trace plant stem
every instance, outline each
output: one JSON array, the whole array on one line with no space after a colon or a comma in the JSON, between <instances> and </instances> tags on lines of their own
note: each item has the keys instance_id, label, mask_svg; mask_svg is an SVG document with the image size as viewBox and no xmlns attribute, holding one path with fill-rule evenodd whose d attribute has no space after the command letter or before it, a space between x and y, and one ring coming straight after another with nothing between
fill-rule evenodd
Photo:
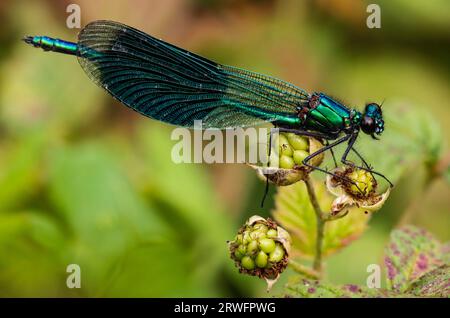
<instances>
[{"instance_id":1,"label":"plant stem","mask_svg":"<svg viewBox=\"0 0 450 318\"><path fill-rule=\"evenodd\" d=\"M309 278L315 279L319 279L321 275L313 269L310 268L293 260L290 260L289 262L289 266L295 271L300 274Z\"/></svg>"},{"instance_id":2,"label":"plant stem","mask_svg":"<svg viewBox=\"0 0 450 318\"><path fill-rule=\"evenodd\" d=\"M312 182L308 174L304 180L306 185L309 197L316 215L317 226L316 233L316 251L314 260L313 265L313 269L321 275L322 273L322 249L324 233L324 228L325 222L322 211L320 207L316 196Z\"/></svg>"}]
</instances>

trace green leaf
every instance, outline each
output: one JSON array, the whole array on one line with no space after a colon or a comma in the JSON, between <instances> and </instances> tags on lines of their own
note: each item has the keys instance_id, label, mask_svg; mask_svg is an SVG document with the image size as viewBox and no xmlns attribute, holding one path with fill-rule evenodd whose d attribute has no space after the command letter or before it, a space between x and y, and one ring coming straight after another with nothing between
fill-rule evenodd
<instances>
[{"instance_id":1,"label":"green leaf","mask_svg":"<svg viewBox=\"0 0 450 318\"><path fill-rule=\"evenodd\" d=\"M57 208L56 212L63 220L68 229L68 235L71 241L70 249L67 254L67 262L79 264L84 271L85 283L83 290L92 295L96 295L105 283L111 280L110 272L114 270L117 260L122 258L125 252L130 248L139 244L151 242L155 244L168 240L172 237L165 224L157 215L154 209L137 194L122 172L110 153L99 144L94 143L84 145L61 148L51 154L50 159L52 170L49 177L51 203ZM169 273L173 269L167 265L166 269Z\"/></svg>"},{"instance_id":2,"label":"green leaf","mask_svg":"<svg viewBox=\"0 0 450 318\"><path fill-rule=\"evenodd\" d=\"M166 215L180 231L185 233L185 238L191 241L194 253L199 255L192 257L195 261L199 256L203 259L201 263L196 263L194 267L197 274L204 281L212 281L223 263L232 265L227 254L223 252L226 247L226 241L234 236L236 228L232 224L230 214L226 213L221 202L216 193L211 179L207 171L208 167L197 164L175 164L171 157L172 148L177 142L170 140L170 130L165 126L156 124L148 125L146 121L142 121L137 138L140 150L143 154L144 159L143 164L148 168L143 171L142 182L146 182L146 186L150 188L150 194L171 207L168 212L174 215Z\"/></svg>"},{"instance_id":3,"label":"green leaf","mask_svg":"<svg viewBox=\"0 0 450 318\"><path fill-rule=\"evenodd\" d=\"M351 284L336 286L315 280L311 280L303 278L295 278L292 282L288 283L285 288L285 296L289 297L308 298L361 298L384 297L400 297L400 295L384 289L368 288Z\"/></svg>"},{"instance_id":4,"label":"green leaf","mask_svg":"<svg viewBox=\"0 0 450 318\"><path fill-rule=\"evenodd\" d=\"M175 242L165 242L156 244L144 244L131 248L125 253L123 258L119 260L115 269L111 274L111 278L110 283L103 285L102 297L201 297L207 297L210 290L205 286L203 281L193 278L192 269L186 256L186 249Z\"/></svg>"},{"instance_id":5,"label":"green leaf","mask_svg":"<svg viewBox=\"0 0 450 318\"><path fill-rule=\"evenodd\" d=\"M316 230L316 216L313 208L310 202L306 187L302 181L286 187L279 187L275 199L275 208L273 215L276 221L291 234L293 241L293 249L294 255L298 255L302 257L312 258L315 254ZM360 236L366 228L370 215L359 209L355 208L351 208L346 216L340 219L330 221L325 224L325 228L323 244L323 255L327 256L338 251L349 244ZM319 203L324 212L330 210L331 204L335 197L328 193L322 182L314 182L314 186Z\"/></svg>"},{"instance_id":6,"label":"green leaf","mask_svg":"<svg viewBox=\"0 0 450 318\"><path fill-rule=\"evenodd\" d=\"M22 231L26 226L23 215L19 214L2 213L0 216L0 245L10 240L14 240L18 236L19 236Z\"/></svg>"},{"instance_id":7,"label":"green leaf","mask_svg":"<svg viewBox=\"0 0 450 318\"><path fill-rule=\"evenodd\" d=\"M144 154L145 164L149 168L143 172L148 175L145 180L153 192L169 204L175 207L175 211L181 219L180 224L188 225L207 236L212 242L216 241L222 244L234 230L231 219L225 212L222 203L214 190L212 181L207 171L208 167L197 164L177 164L172 161L171 154L172 148L176 142L170 140L170 131L165 126L142 124L138 135L139 147Z\"/></svg>"},{"instance_id":8,"label":"green leaf","mask_svg":"<svg viewBox=\"0 0 450 318\"><path fill-rule=\"evenodd\" d=\"M419 296L424 297L450 297L450 265L444 265L429 272L413 283L407 291Z\"/></svg>"},{"instance_id":9,"label":"green leaf","mask_svg":"<svg viewBox=\"0 0 450 318\"><path fill-rule=\"evenodd\" d=\"M12 207L16 207L21 204L37 190L39 185L41 174L41 169L39 164L45 149L45 135L36 131L34 133L2 147L0 147L0 164L2 168L0 171L0 210L8 210Z\"/></svg>"},{"instance_id":10,"label":"green leaf","mask_svg":"<svg viewBox=\"0 0 450 318\"><path fill-rule=\"evenodd\" d=\"M385 263L387 275L387 285L389 289L401 292L407 290L410 284L422 276L440 266L444 263L442 257L442 247L440 243L433 235L426 231L413 226L405 226L392 232L390 241L385 250Z\"/></svg>"},{"instance_id":11,"label":"green leaf","mask_svg":"<svg viewBox=\"0 0 450 318\"><path fill-rule=\"evenodd\" d=\"M54 220L40 211L23 211L25 212L5 213L0 214L0 255L6 256L0 260L0 297L37 297L55 297L63 295L68 290L65 284L65 269L67 265L64 261L62 256L67 248L67 241Z\"/></svg>"}]
</instances>

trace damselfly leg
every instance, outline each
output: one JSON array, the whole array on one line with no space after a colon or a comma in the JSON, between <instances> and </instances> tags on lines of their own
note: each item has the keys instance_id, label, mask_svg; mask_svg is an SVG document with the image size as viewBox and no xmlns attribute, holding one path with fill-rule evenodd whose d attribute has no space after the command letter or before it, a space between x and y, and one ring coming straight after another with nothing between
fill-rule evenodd
<instances>
[{"instance_id":1,"label":"damselfly leg","mask_svg":"<svg viewBox=\"0 0 450 318\"><path fill-rule=\"evenodd\" d=\"M328 150L332 151L332 148L348 140L353 135L347 135L337 140L332 143L329 143L329 140L334 140L336 135L328 135L320 133L287 128L278 128L280 132L289 132L294 133L298 135L319 138L326 140L327 145L322 148L311 154L303 160L303 164L311 169L319 171L332 176L335 178L349 182L354 185L362 194L362 190L358 186L356 182L350 179L313 165L309 164L308 162L315 157Z\"/></svg>"},{"instance_id":2,"label":"damselfly leg","mask_svg":"<svg viewBox=\"0 0 450 318\"><path fill-rule=\"evenodd\" d=\"M269 179L267 175L266 176L266 182L265 189L262 200L261 201L261 209L264 205L264 203L268 193L269 189ZM270 131L269 137L269 141L268 158L267 165L269 168L270 164L270 161L272 145L272 130L273 132L272 128Z\"/></svg>"},{"instance_id":3,"label":"damselfly leg","mask_svg":"<svg viewBox=\"0 0 450 318\"><path fill-rule=\"evenodd\" d=\"M342 157L341 158L341 162L346 165L349 166L369 172L375 180L374 174L375 175L377 175L381 177L389 183L390 187L393 187L393 183L386 177L382 174L378 172L373 170L359 152L354 148L354 144L357 138L357 135L352 135L352 137L349 141L348 145ZM351 150L360 158L363 163L364 166L359 166L348 160L347 159L348 153L349 155L350 149Z\"/></svg>"},{"instance_id":4,"label":"damselfly leg","mask_svg":"<svg viewBox=\"0 0 450 318\"><path fill-rule=\"evenodd\" d=\"M336 168L338 167L337 160L336 160L333 148L330 148L330 150L333 160L335 167ZM324 142L325 142L325 146L328 146L329 145L329 141L325 139Z\"/></svg>"},{"instance_id":5,"label":"damselfly leg","mask_svg":"<svg viewBox=\"0 0 450 318\"><path fill-rule=\"evenodd\" d=\"M268 161L267 166L270 166L270 161L272 146L273 135L280 133L278 132L294 133L298 135L309 137L313 137L322 139L326 140L328 145L328 140L332 137L325 134L317 133L319 132L302 131L295 129L277 127L270 130L269 139ZM266 182L265 189L263 197L261 201L261 207L263 207L266 198L268 194L269 188L269 179L266 174ZM343 178L339 176L318 167L308 164L304 164L314 170L318 170L332 175L338 178ZM314 157L313 155L310 159ZM334 152L333 157L334 159ZM332 148L327 148L330 149ZM322 152L318 153L319 154Z\"/></svg>"}]
</instances>

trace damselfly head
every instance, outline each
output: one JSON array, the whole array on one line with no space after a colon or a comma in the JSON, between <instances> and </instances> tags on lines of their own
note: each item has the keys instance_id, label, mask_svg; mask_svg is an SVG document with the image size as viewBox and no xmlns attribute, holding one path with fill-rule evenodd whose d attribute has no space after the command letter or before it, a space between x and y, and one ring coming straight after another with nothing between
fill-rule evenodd
<instances>
[{"instance_id":1,"label":"damselfly head","mask_svg":"<svg viewBox=\"0 0 450 318\"><path fill-rule=\"evenodd\" d=\"M361 128L364 133L371 135L375 139L379 139L375 135L379 135L383 132L384 128L384 122L382 116L381 106L375 103L370 103L366 105L366 107L361 122Z\"/></svg>"}]
</instances>

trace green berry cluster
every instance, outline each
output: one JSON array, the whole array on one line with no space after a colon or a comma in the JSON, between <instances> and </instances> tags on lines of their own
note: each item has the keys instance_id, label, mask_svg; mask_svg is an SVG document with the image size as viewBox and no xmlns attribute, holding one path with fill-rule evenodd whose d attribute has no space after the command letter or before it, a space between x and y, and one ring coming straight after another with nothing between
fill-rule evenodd
<instances>
[{"instance_id":1,"label":"green berry cluster","mask_svg":"<svg viewBox=\"0 0 450 318\"><path fill-rule=\"evenodd\" d=\"M258 276L262 278L272 278L278 276L284 269L287 265L287 253L285 247L279 240L280 234L276 223L269 219L266 220L262 218L253 224L246 224L241 228L233 241L229 242L231 257L235 262L241 273L245 273L251 275Z\"/></svg>"},{"instance_id":2,"label":"green berry cluster","mask_svg":"<svg viewBox=\"0 0 450 318\"><path fill-rule=\"evenodd\" d=\"M274 136L272 144L272 148L271 155L269 159L269 165L273 167L279 167L285 169L293 169L295 165L301 166L303 161L309 154L309 141L307 138L297 135L293 133L280 133Z\"/></svg>"},{"instance_id":3,"label":"green berry cluster","mask_svg":"<svg viewBox=\"0 0 450 318\"><path fill-rule=\"evenodd\" d=\"M264 181L268 181L279 186L288 186L306 178L312 170L309 166L303 165L303 160L312 153L316 152L323 147L321 141L311 137L304 137L291 133L276 133L271 136L273 137L268 139L271 146L270 151L270 155L267 162L262 165L248 165L256 170L259 177ZM324 156L324 152L311 158L309 163L313 166L318 166L322 163Z\"/></svg>"},{"instance_id":4,"label":"green berry cluster","mask_svg":"<svg viewBox=\"0 0 450 318\"><path fill-rule=\"evenodd\" d=\"M346 193L351 196L358 199L365 199L375 194L377 186L377 183L371 173L365 170L352 167L348 167L343 170L336 173L346 179L341 183Z\"/></svg>"},{"instance_id":5,"label":"green berry cluster","mask_svg":"<svg viewBox=\"0 0 450 318\"><path fill-rule=\"evenodd\" d=\"M376 182L372 175L367 171L360 169L356 169L349 173L348 177L356 183L350 185L349 189L353 195L358 195L367 196L372 193L376 185Z\"/></svg>"}]
</instances>

